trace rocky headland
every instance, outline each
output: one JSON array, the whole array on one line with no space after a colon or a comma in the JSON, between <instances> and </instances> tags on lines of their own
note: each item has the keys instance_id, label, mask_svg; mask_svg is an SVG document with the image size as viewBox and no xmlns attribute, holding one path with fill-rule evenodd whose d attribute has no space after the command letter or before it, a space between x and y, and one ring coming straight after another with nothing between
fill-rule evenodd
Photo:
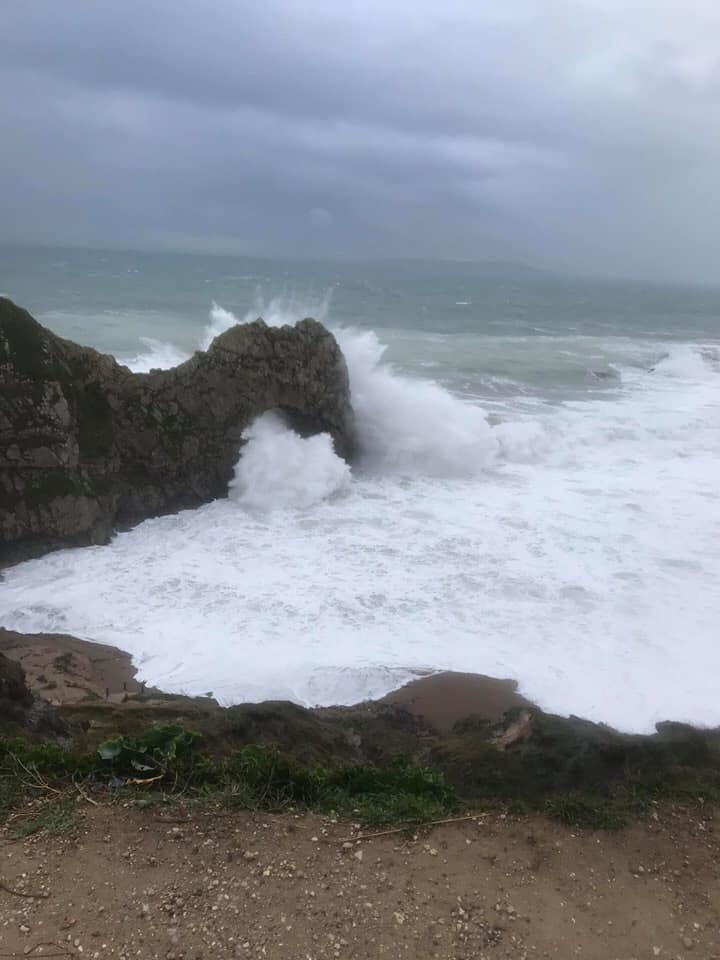
<instances>
[{"instance_id":1,"label":"rocky headland","mask_svg":"<svg viewBox=\"0 0 720 960\"><path fill-rule=\"evenodd\" d=\"M9 299L0 298L0 567L63 546L105 543L117 527L126 527L151 516L195 506L226 494L245 429L256 417L269 410L279 411L302 435L328 431L340 456L349 457L353 443L352 413L347 367L335 337L321 324L308 318L291 327L270 328L262 321L237 325L218 336L209 347L176 368L135 374L108 356L56 336Z\"/></svg>"}]
</instances>

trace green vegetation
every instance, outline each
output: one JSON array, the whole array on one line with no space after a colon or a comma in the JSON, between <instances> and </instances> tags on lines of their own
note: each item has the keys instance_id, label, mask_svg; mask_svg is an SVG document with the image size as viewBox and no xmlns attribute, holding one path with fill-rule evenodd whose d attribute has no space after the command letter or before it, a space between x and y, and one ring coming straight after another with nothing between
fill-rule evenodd
<instances>
[{"instance_id":1,"label":"green vegetation","mask_svg":"<svg viewBox=\"0 0 720 960\"><path fill-rule=\"evenodd\" d=\"M107 796L136 796L139 790L145 798L149 789L170 801L181 797L199 802L207 801L248 809L270 809L305 808L351 816L369 825L396 822L418 823L448 815L459 808L457 796L441 775L410 762L398 761L380 767L346 764L319 767L302 764L272 746L246 746L215 759L202 749L203 736L174 725L153 727L134 737L120 737L104 742L95 751L77 754L52 745L37 745L21 739L0 739L0 815L10 813L30 798L50 794L61 798L65 790L75 792L80 782L83 790L105 791ZM53 829L64 821L59 812L49 819L45 811L42 816L25 822L22 828L30 834L40 829Z\"/></svg>"},{"instance_id":2,"label":"green vegetation","mask_svg":"<svg viewBox=\"0 0 720 960\"><path fill-rule=\"evenodd\" d=\"M717 807L720 811L720 775L699 775L695 780L671 781L664 784L652 786L644 784L617 785L606 792L587 793L579 791L547 797L542 808L547 815L569 825L602 829L617 829L640 817L647 816L662 802L686 803L701 807Z\"/></svg>"},{"instance_id":3,"label":"green vegetation","mask_svg":"<svg viewBox=\"0 0 720 960\"><path fill-rule=\"evenodd\" d=\"M366 824L420 824L469 809L500 807L515 813L540 812L573 826L614 829L650 812L663 801L720 806L720 771L713 756L698 752L696 767L676 763L675 740L652 747L652 752L629 763L627 752L622 755L622 775L609 775L607 746L601 752L603 763L586 747L576 769L528 745L515 751L500 751L488 742L463 743L451 738L444 746L454 754L452 764L436 750L433 762L448 775L404 759L384 760L376 765L299 758L271 744L227 745L212 754L203 735L173 724L151 726L73 752L51 744L0 738L0 817L17 810L31 798L53 804L20 825L26 836L39 830L63 830L72 825L72 802L86 792L97 800L130 799L142 806L179 800L248 809L310 809L350 817Z\"/></svg>"},{"instance_id":4,"label":"green vegetation","mask_svg":"<svg viewBox=\"0 0 720 960\"><path fill-rule=\"evenodd\" d=\"M112 773L115 778L125 776L135 778L139 776L164 778L174 768L184 767L191 774L196 758L196 753L202 740L202 735L171 724L148 728L140 737L121 736L103 743L97 749L98 764L94 771L100 775Z\"/></svg>"},{"instance_id":5,"label":"green vegetation","mask_svg":"<svg viewBox=\"0 0 720 960\"><path fill-rule=\"evenodd\" d=\"M289 806L311 808L356 817L365 823L412 822L417 823L444 816L458 809L459 803L456 795L442 775L407 761L398 760L380 767L346 764L329 767L312 767L304 765L271 747L247 746L231 754L219 763L217 786L227 798L245 807L268 806L275 809Z\"/></svg>"},{"instance_id":6,"label":"green vegetation","mask_svg":"<svg viewBox=\"0 0 720 960\"><path fill-rule=\"evenodd\" d=\"M716 732L698 730L679 724L661 724L656 734L648 736L622 734L607 727L579 719L552 716L538 712L533 716L532 734L507 749L497 748L494 725L471 718L455 727L451 734L435 743L430 760L449 776L461 795L483 805L508 805L511 810L522 812L539 811L571 825L613 829L648 813L659 802L709 803L720 807L720 745ZM503 722L506 726L513 718L508 714Z\"/></svg>"},{"instance_id":7,"label":"green vegetation","mask_svg":"<svg viewBox=\"0 0 720 960\"><path fill-rule=\"evenodd\" d=\"M76 803L74 797L66 797L50 803L42 812L19 823L12 832L13 839L22 839L43 831L55 835L63 834L72 830L76 823Z\"/></svg>"}]
</instances>

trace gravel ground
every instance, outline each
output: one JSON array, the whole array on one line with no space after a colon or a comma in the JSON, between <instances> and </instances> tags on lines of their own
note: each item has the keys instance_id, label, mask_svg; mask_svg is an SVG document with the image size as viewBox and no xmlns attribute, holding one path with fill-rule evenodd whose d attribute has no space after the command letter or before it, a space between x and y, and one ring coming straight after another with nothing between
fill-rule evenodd
<instances>
[{"instance_id":1,"label":"gravel ground","mask_svg":"<svg viewBox=\"0 0 720 960\"><path fill-rule=\"evenodd\" d=\"M720 844L713 816L675 807L659 809L650 820L615 834L574 831L539 817L504 817L494 814L434 828L414 837L396 833L358 842L356 825L312 815L271 815L113 806L91 806L78 797L76 824L66 833L12 841L10 823L0 847L0 957L162 958L169 960L232 958L293 960L402 958L456 960L546 957L627 960L643 958L717 960L720 956Z\"/></svg>"}]
</instances>

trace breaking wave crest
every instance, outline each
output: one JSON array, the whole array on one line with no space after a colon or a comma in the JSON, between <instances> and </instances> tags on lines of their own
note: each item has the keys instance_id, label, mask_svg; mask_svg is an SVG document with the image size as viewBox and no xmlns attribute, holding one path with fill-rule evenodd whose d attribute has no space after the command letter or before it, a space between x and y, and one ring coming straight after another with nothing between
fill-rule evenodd
<instances>
[{"instance_id":1,"label":"breaking wave crest","mask_svg":"<svg viewBox=\"0 0 720 960\"><path fill-rule=\"evenodd\" d=\"M383 361L385 349L374 333L343 330L337 335L348 365L360 452L364 464L370 469L406 475L469 475L490 462L497 452L497 441L482 409L463 401L433 382L412 379L399 374Z\"/></svg>"}]
</instances>

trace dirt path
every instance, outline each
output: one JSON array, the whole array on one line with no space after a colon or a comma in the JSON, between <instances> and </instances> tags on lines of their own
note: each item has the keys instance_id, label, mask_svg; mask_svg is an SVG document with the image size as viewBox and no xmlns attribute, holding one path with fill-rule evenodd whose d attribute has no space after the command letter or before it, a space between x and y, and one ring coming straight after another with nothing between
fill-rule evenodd
<instances>
[{"instance_id":1,"label":"dirt path","mask_svg":"<svg viewBox=\"0 0 720 960\"><path fill-rule=\"evenodd\" d=\"M314 816L186 813L177 809L139 810L128 807L92 807L78 799L78 820L69 833L11 842L7 832L0 848L0 957L162 958L169 960L234 957L291 960L403 958L469 960L546 957L624 960L651 958L720 959L720 839L712 819L674 808L618 834L578 833L540 818L503 818L495 814L439 828L414 840L401 835L343 844L353 826Z\"/></svg>"}]
</instances>

